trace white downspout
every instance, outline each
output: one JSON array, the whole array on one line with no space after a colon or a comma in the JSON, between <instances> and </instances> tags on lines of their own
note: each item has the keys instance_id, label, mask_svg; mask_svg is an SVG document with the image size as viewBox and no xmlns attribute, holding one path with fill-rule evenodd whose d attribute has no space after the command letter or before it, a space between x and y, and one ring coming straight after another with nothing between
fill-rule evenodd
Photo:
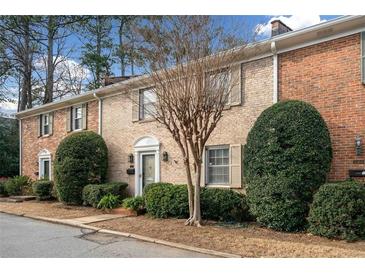
<instances>
[{"instance_id":1,"label":"white downspout","mask_svg":"<svg viewBox=\"0 0 365 274\"><path fill-rule=\"evenodd\" d=\"M278 58L276 45L274 41L272 42L271 43L271 51L273 54L273 102L274 104L278 102Z\"/></svg>"},{"instance_id":2,"label":"white downspout","mask_svg":"<svg viewBox=\"0 0 365 274\"><path fill-rule=\"evenodd\" d=\"M19 119L19 175L22 175L22 121L23 120Z\"/></svg>"},{"instance_id":3,"label":"white downspout","mask_svg":"<svg viewBox=\"0 0 365 274\"><path fill-rule=\"evenodd\" d=\"M98 103L98 134L101 135L102 135L102 98L98 97L96 93L94 91L93 95L96 99L97 97Z\"/></svg>"}]
</instances>

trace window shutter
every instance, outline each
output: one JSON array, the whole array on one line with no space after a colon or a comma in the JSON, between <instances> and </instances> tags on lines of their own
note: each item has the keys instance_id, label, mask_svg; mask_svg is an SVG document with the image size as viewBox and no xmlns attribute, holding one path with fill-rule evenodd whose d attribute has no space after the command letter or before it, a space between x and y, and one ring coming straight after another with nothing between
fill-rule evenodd
<instances>
[{"instance_id":1,"label":"window shutter","mask_svg":"<svg viewBox=\"0 0 365 274\"><path fill-rule=\"evenodd\" d=\"M54 115L52 111L50 114L49 112L49 135L52 135L53 133L53 123Z\"/></svg>"},{"instance_id":2,"label":"window shutter","mask_svg":"<svg viewBox=\"0 0 365 274\"><path fill-rule=\"evenodd\" d=\"M241 188L242 186L241 165L242 164L241 157L242 151L241 144L234 144L230 146L230 187L235 188Z\"/></svg>"},{"instance_id":3,"label":"window shutter","mask_svg":"<svg viewBox=\"0 0 365 274\"><path fill-rule=\"evenodd\" d=\"M87 103L86 103L82 105L82 129L86 130L87 128Z\"/></svg>"},{"instance_id":4,"label":"window shutter","mask_svg":"<svg viewBox=\"0 0 365 274\"><path fill-rule=\"evenodd\" d=\"M230 98L230 105L240 105L241 103L241 96L242 98L241 91L241 64L236 65L232 66L231 71L231 88L230 93L231 91Z\"/></svg>"},{"instance_id":5,"label":"window shutter","mask_svg":"<svg viewBox=\"0 0 365 274\"><path fill-rule=\"evenodd\" d=\"M71 124L72 120L72 107L68 107L70 108L67 108L66 113L66 131L69 132L72 130Z\"/></svg>"},{"instance_id":6,"label":"window shutter","mask_svg":"<svg viewBox=\"0 0 365 274\"><path fill-rule=\"evenodd\" d=\"M365 31L361 33L361 79L363 84L365 84Z\"/></svg>"},{"instance_id":7,"label":"window shutter","mask_svg":"<svg viewBox=\"0 0 365 274\"><path fill-rule=\"evenodd\" d=\"M132 122L139 121L139 90L134 90L136 91L132 91L131 97L132 105Z\"/></svg>"},{"instance_id":8,"label":"window shutter","mask_svg":"<svg viewBox=\"0 0 365 274\"><path fill-rule=\"evenodd\" d=\"M36 136L41 137L42 135L42 115L38 115L37 124L38 135Z\"/></svg>"}]
</instances>

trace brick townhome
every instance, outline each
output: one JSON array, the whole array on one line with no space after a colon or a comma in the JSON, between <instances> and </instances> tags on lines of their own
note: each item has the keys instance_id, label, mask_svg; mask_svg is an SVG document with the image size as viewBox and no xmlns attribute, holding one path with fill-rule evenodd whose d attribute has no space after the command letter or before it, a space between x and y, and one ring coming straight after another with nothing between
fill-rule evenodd
<instances>
[{"instance_id":1,"label":"brick townhome","mask_svg":"<svg viewBox=\"0 0 365 274\"><path fill-rule=\"evenodd\" d=\"M356 149L355 138L365 143L365 69L361 70L361 66L365 67L365 42L361 38L361 32L365 31L365 16L347 16L297 31L292 31L279 21L272 22L272 38L250 45L242 49L242 57L231 73L239 76L240 83L230 107L224 111L224 116L208 142L204 162L204 179L202 183L206 186L240 188L244 187L244 180L242 176L242 146L252 125L263 110L279 100L297 99L309 102L319 110L329 126L334 150L334 157L329 179L338 180L347 178L350 170L357 170L358 176L365 170L365 152L361 152L363 144ZM129 182L130 194L140 195L143 185L157 181L180 183L185 181L184 169L180 153L167 131L155 121L151 120L145 110L154 99L150 89L142 84L141 77L135 77L71 98L38 107L18 113L21 133L21 174L33 177L52 176L52 162L58 143L67 135L79 130L92 130L102 135L106 142L109 150L109 179ZM130 95L139 98L140 106L136 105L129 99ZM134 174L127 174L128 169ZM357 177L360 181L365 177Z\"/></svg>"}]
</instances>

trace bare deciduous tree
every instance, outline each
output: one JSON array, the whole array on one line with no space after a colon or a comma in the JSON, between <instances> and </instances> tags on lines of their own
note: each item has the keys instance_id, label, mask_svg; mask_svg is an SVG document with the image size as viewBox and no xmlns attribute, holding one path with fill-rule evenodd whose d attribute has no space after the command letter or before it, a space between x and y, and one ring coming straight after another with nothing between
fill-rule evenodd
<instances>
[{"instance_id":1,"label":"bare deciduous tree","mask_svg":"<svg viewBox=\"0 0 365 274\"><path fill-rule=\"evenodd\" d=\"M149 24L140 30L141 34L148 42L142 50L149 66L147 70L148 74L144 81L146 86L152 86L156 96L155 108L150 111L157 121L165 126L170 133L180 149L183 158L186 173L189 199L189 211L190 215L185 225L201 226L200 189L204 148L207 141L224 114L224 110L235 96L233 91L238 87L240 74L235 72L237 68L236 61L242 52L242 47L224 51L226 36L222 29L213 25L210 16L173 16L164 18L161 23L161 18L151 18Z\"/></svg>"}]
</instances>

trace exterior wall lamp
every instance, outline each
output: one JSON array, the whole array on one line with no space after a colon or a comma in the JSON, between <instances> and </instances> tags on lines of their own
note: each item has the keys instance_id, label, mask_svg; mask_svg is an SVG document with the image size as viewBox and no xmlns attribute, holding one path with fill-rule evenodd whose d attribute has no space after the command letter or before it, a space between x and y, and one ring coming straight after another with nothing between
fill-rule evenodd
<instances>
[{"instance_id":1,"label":"exterior wall lamp","mask_svg":"<svg viewBox=\"0 0 365 274\"><path fill-rule=\"evenodd\" d=\"M362 154L362 140L360 136L356 136L355 139L355 145L356 155L359 156Z\"/></svg>"},{"instance_id":2,"label":"exterior wall lamp","mask_svg":"<svg viewBox=\"0 0 365 274\"><path fill-rule=\"evenodd\" d=\"M166 162L168 161L168 154L165 150L162 155L162 160Z\"/></svg>"},{"instance_id":3,"label":"exterior wall lamp","mask_svg":"<svg viewBox=\"0 0 365 274\"><path fill-rule=\"evenodd\" d=\"M130 163L134 163L134 156L131 152L128 156L128 162Z\"/></svg>"}]
</instances>

